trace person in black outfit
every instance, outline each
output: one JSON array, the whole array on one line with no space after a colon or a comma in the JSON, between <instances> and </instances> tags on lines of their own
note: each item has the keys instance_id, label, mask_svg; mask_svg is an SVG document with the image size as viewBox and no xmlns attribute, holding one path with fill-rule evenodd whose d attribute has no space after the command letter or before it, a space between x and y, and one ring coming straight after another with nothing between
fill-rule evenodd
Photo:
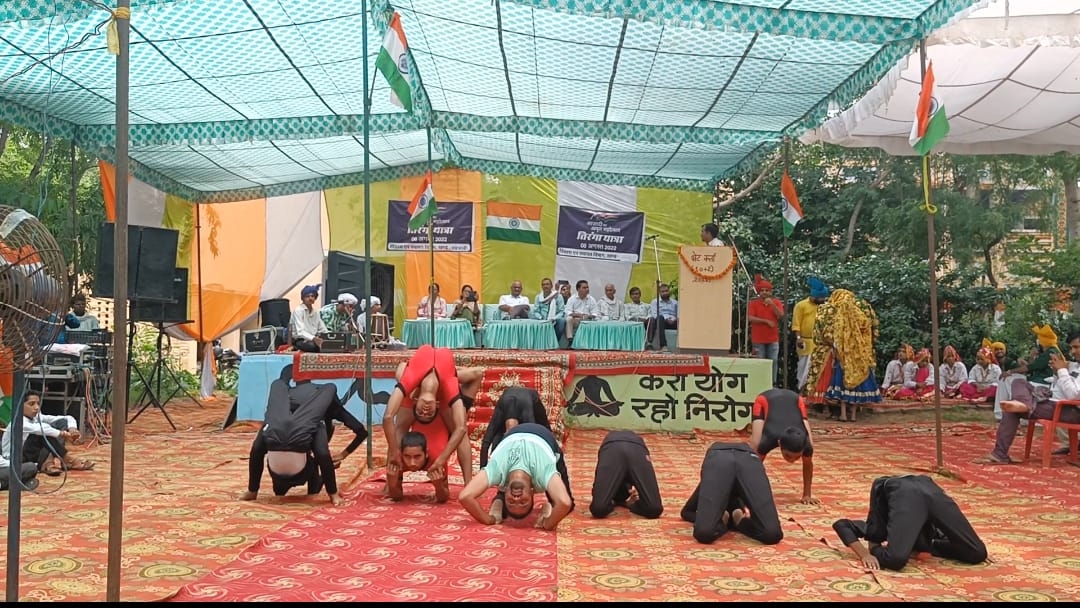
<instances>
[{"instance_id":1,"label":"person in black outfit","mask_svg":"<svg viewBox=\"0 0 1080 608\"><path fill-rule=\"evenodd\" d=\"M760 394L755 401L752 412L752 433L749 443L763 461L769 452L778 447L785 461L792 463L801 458L803 473L803 493L801 501L804 504L819 504L820 501L812 496L811 489L813 477L813 448L809 423L807 418L806 407L802 397L793 391L785 389L770 389Z\"/></svg>"},{"instance_id":2,"label":"person in black outfit","mask_svg":"<svg viewBox=\"0 0 1080 608\"><path fill-rule=\"evenodd\" d=\"M302 382L291 388L287 380L279 379L272 383L263 427L258 432L250 453L248 491L241 496L241 500L254 500L257 496L265 460L271 476L275 497L284 496L291 487L307 484L309 495L317 494L324 486L333 504L341 503L336 482L335 468L367 438L367 431L363 424L347 411L339 399L335 385ZM331 457L329 443L333 430L333 420L339 420L355 433L355 437L342 453Z\"/></svg>"},{"instance_id":3,"label":"person in black outfit","mask_svg":"<svg viewBox=\"0 0 1080 608\"><path fill-rule=\"evenodd\" d=\"M873 482L870 495L870 506L866 521L842 519L832 525L843 543L854 551L867 568L876 570L880 567L898 571L903 569L914 552L928 552L936 556L972 564L987 560L987 549L957 505L933 480L923 474L891 477L880 477ZM868 548L861 543L860 538L865 538L869 544Z\"/></svg>"},{"instance_id":4,"label":"person in black outfit","mask_svg":"<svg viewBox=\"0 0 1080 608\"><path fill-rule=\"evenodd\" d=\"M519 424L528 423L537 423L551 431L546 409L542 403L538 392L532 389L518 386L513 386L504 390L496 405L481 444L480 459L480 468L486 466L490 453L507 433Z\"/></svg>"},{"instance_id":5,"label":"person in black outfit","mask_svg":"<svg viewBox=\"0 0 1080 608\"><path fill-rule=\"evenodd\" d=\"M642 437L631 431L612 431L606 435L599 449L592 491L591 513L594 518L604 518L612 512L617 504L625 506L633 513L649 519L659 518L664 510L654 468L650 459L649 451Z\"/></svg>"},{"instance_id":6,"label":"person in black outfit","mask_svg":"<svg viewBox=\"0 0 1080 608\"><path fill-rule=\"evenodd\" d=\"M694 524L694 537L700 543L709 544L724 535L730 527L765 544L778 544L783 536L770 484L759 456L744 443L729 443L715 442L707 451L702 464L700 482L681 512L682 519Z\"/></svg>"}]
</instances>

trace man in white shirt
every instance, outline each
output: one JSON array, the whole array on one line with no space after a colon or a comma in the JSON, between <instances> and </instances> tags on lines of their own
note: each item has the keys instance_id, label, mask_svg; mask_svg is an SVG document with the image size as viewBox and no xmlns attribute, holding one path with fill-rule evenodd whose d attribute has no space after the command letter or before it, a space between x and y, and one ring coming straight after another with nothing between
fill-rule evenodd
<instances>
[{"instance_id":1,"label":"man in white shirt","mask_svg":"<svg viewBox=\"0 0 1080 608\"><path fill-rule=\"evenodd\" d=\"M623 320L623 306L622 302L616 299L616 289L613 283L609 283L605 285L605 297L598 301L598 310L600 320L609 321L619 321Z\"/></svg>"},{"instance_id":2,"label":"man in white shirt","mask_svg":"<svg viewBox=\"0 0 1080 608\"><path fill-rule=\"evenodd\" d=\"M528 297L522 295L522 283L519 281L513 281L510 288L510 294L505 294L500 296L498 305L504 319L528 319L530 311L530 301Z\"/></svg>"},{"instance_id":3,"label":"man in white shirt","mask_svg":"<svg viewBox=\"0 0 1080 608\"><path fill-rule=\"evenodd\" d=\"M531 314L533 319L553 321L557 340L561 339L565 332L566 320L564 316L565 300L559 292L553 288L553 284L551 278L544 278L541 283L542 292L536 295Z\"/></svg>"},{"instance_id":4,"label":"man in white shirt","mask_svg":"<svg viewBox=\"0 0 1080 608\"><path fill-rule=\"evenodd\" d=\"M647 347L652 347L655 335L659 330L659 345L661 349L667 348L666 337L666 329L678 329L678 300L671 298L669 285L661 284L659 290L659 303L654 299L649 306L649 321L647 325ZM660 321L656 322L658 309Z\"/></svg>"},{"instance_id":5,"label":"man in white shirt","mask_svg":"<svg viewBox=\"0 0 1080 608\"><path fill-rule=\"evenodd\" d=\"M319 309L314 306L319 294L319 285L308 285L301 290L302 304L293 311L290 321L290 339L295 349L306 352L320 352L323 341L319 334L326 333L327 329L321 317Z\"/></svg>"},{"instance_id":6,"label":"man in white shirt","mask_svg":"<svg viewBox=\"0 0 1080 608\"><path fill-rule=\"evenodd\" d=\"M569 298L564 310L567 321L566 334L568 345L572 346L573 338L577 328L582 321L597 319L599 311L597 302L589 293L589 283L585 280L579 280L576 284L577 293Z\"/></svg>"},{"instance_id":7,"label":"man in white shirt","mask_svg":"<svg viewBox=\"0 0 1080 608\"><path fill-rule=\"evenodd\" d=\"M95 464L91 461L75 457L68 452L66 445L68 441L75 442L81 438L76 420L71 416L53 416L40 413L41 398L39 393L31 391L25 393L21 409L23 416L21 457L23 463L34 463L35 468L51 476L58 476L65 466L68 470L91 470ZM6 460L10 462L13 439L9 431L5 431L0 441L0 452ZM63 465L57 461L57 457L63 461Z\"/></svg>"},{"instance_id":8,"label":"man in white shirt","mask_svg":"<svg viewBox=\"0 0 1080 608\"><path fill-rule=\"evenodd\" d=\"M78 294L74 296L71 306L72 313L79 322L79 327L67 330L70 331L91 331L100 329L100 323L95 315L87 313L87 297L83 294Z\"/></svg>"},{"instance_id":9,"label":"man in white shirt","mask_svg":"<svg viewBox=\"0 0 1080 608\"><path fill-rule=\"evenodd\" d=\"M1016 436L1021 418L1052 419L1058 401L1080 399L1080 364L1066 361L1063 356L1053 353L1050 358L1050 366L1054 372L1050 385L1051 393L1050 398L1036 402L1032 385L1024 378L1012 382L1010 399L1001 401L1002 416L998 426L994 450L987 456L975 462L981 464L1008 464L1013 463L1009 456L1009 449ZM1060 422L1071 424L1080 424L1080 407L1068 406L1062 408ZM1070 355L1074 359L1080 359L1080 332L1075 332L1068 337Z\"/></svg>"},{"instance_id":10,"label":"man in white shirt","mask_svg":"<svg viewBox=\"0 0 1080 608\"><path fill-rule=\"evenodd\" d=\"M714 223L707 223L702 226L701 233L701 239L708 247L721 247L725 245L718 237L718 226Z\"/></svg>"},{"instance_id":11,"label":"man in white shirt","mask_svg":"<svg viewBox=\"0 0 1080 608\"><path fill-rule=\"evenodd\" d=\"M646 322L649 317L649 304L641 301L641 291L639 287L633 286L628 292L631 302L624 304L623 311L623 316L624 320Z\"/></svg>"}]
</instances>

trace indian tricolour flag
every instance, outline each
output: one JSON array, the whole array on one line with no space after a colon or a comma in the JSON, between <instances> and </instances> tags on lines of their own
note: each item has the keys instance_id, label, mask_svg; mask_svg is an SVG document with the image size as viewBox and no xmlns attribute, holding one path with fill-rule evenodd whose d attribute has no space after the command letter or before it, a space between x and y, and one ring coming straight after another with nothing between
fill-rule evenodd
<instances>
[{"instance_id":1,"label":"indian tricolour flag","mask_svg":"<svg viewBox=\"0 0 1080 608\"><path fill-rule=\"evenodd\" d=\"M499 240L535 244L540 245L541 206L498 202L487 202L486 238L490 240Z\"/></svg>"},{"instance_id":2,"label":"indian tricolour flag","mask_svg":"<svg viewBox=\"0 0 1080 608\"><path fill-rule=\"evenodd\" d=\"M782 212L784 232L785 237L790 237L793 232L796 225L803 217L803 212L800 205L794 183L786 170L783 175L781 184L782 202Z\"/></svg>"},{"instance_id":3,"label":"indian tricolour flag","mask_svg":"<svg viewBox=\"0 0 1080 608\"><path fill-rule=\"evenodd\" d=\"M932 64L927 67L923 81L909 140L914 150L920 155L924 156L928 154L934 146L949 133L949 125L945 108L937 96Z\"/></svg>"},{"instance_id":4,"label":"indian tricolour flag","mask_svg":"<svg viewBox=\"0 0 1080 608\"><path fill-rule=\"evenodd\" d=\"M394 12L385 35L382 47L376 61L376 66L386 79L391 87L391 102L411 113L413 107L410 86L408 80L407 42L401 25L399 13Z\"/></svg>"},{"instance_id":5,"label":"indian tricolour flag","mask_svg":"<svg viewBox=\"0 0 1080 608\"><path fill-rule=\"evenodd\" d=\"M428 223L437 214L437 204L433 193L432 184L432 174L428 172L417 193L412 199L408 209L410 216L408 226L410 230L415 230Z\"/></svg>"}]
</instances>

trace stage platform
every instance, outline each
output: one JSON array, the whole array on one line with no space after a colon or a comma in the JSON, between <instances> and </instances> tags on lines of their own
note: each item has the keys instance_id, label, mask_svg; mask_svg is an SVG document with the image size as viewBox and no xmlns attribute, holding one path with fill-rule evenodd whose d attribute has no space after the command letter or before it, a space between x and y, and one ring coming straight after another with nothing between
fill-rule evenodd
<instances>
[{"instance_id":1,"label":"stage platform","mask_svg":"<svg viewBox=\"0 0 1080 608\"><path fill-rule=\"evenodd\" d=\"M769 387L770 361L759 359L659 352L583 351L564 350L546 351L467 349L454 351L457 366L504 370L545 368L562 379L567 427L614 428L648 431L736 430L747 426L754 398ZM246 355L241 363L237 403L237 421L262 421L271 382L289 365L293 379L335 383L350 412L365 421L367 408L361 397L366 363L365 354L287 354ZM394 374L399 364L410 359L414 350L372 352L372 423L380 422L394 384Z\"/></svg>"}]
</instances>

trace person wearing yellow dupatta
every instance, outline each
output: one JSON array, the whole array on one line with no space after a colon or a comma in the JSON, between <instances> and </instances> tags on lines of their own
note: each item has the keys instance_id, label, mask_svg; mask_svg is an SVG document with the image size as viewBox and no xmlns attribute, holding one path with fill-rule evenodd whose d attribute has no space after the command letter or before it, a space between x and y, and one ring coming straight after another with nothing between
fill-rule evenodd
<instances>
[{"instance_id":1,"label":"person wearing yellow dupatta","mask_svg":"<svg viewBox=\"0 0 1080 608\"><path fill-rule=\"evenodd\" d=\"M814 330L815 349L811 356L810 369L804 394L812 399L841 403L840 421L856 421L856 408L861 404L881 402L881 397L874 374L876 363L874 344L878 336L878 319L871 305L848 290L838 289L833 291L828 300L819 307ZM850 418L848 414L848 404L852 406Z\"/></svg>"}]
</instances>

